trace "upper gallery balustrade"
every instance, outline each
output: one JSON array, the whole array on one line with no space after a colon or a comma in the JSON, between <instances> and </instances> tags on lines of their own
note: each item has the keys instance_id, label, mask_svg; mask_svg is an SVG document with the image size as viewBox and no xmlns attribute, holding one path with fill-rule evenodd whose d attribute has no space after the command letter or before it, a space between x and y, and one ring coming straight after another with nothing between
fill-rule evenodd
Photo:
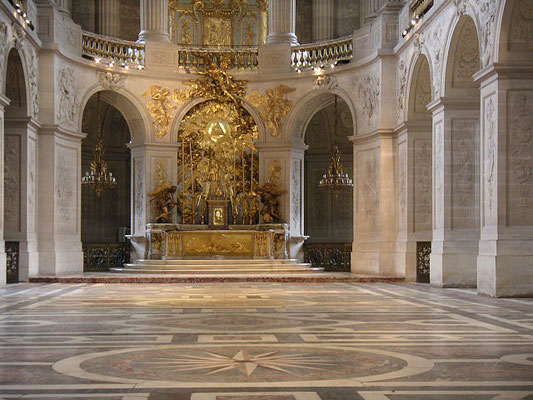
<instances>
[{"instance_id":1,"label":"upper gallery balustrade","mask_svg":"<svg viewBox=\"0 0 533 400\"><path fill-rule=\"evenodd\" d=\"M145 44L140 42L127 41L83 31L82 36L82 56L93 60L97 63L102 63L112 66L121 66L126 69L132 68L145 69ZM316 68L325 68L341 62L349 62L353 57L354 52L352 36L337 39L295 46L292 46L290 63L293 70L299 72ZM259 47L221 47L211 48L192 46L177 46L177 67L185 69L202 69L205 55L209 55L212 59L216 60L228 54L233 55L231 69L254 70L259 67Z\"/></svg>"}]
</instances>

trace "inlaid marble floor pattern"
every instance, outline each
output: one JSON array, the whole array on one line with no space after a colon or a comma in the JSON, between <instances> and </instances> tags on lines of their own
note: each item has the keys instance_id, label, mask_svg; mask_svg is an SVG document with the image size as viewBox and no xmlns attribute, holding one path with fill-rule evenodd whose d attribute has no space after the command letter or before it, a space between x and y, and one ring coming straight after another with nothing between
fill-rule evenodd
<instances>
[{"instance_id":1,"label":"inlaid marble floor pattern","mask_svg":"<svg viewBox=\"0 0 533 400\"><path fill-rule=\"evenodd\" d=\"M477 296L470 290L437 289L415 284L353 284L217 283L213 284L71 284L19 284L0 288L0 399L177 400L338 400L533 399L533 299L491 299Z\"/></svg>"}]
</instances>

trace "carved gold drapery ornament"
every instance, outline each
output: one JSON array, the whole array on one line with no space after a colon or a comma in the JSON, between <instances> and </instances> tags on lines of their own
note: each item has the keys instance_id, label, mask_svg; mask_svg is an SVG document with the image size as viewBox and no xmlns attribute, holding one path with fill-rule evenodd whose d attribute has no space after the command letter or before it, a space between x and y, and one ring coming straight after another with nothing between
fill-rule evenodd
<instances>
[{"instance_id":1,"label":"carved gold drapery ornament","mask_svg":"<svg viewBox=\"0 0 533 400\"><path fill-rule=\"evenodd\" d=\"M258 91L253 91L251 95L247 96L245 99L258 108L261 116L264 120L272 136L279 139L282 134L282 120L290 111L292 107L292 101L285 98L286 95L297 90L284 85L278 85L274 90L270 89L267 90L264 95L260 94Z\"/></svg>"},{"instance_id":2,"label":"carved gold drapery ornament","mask_svg":"<svg viewBox=\"0 0 533 400\"><path fill-rule=\"evenodd\" d=\"M157 85L152 85L140 96L150 99L146 105L147 108L154 121L155 133L158 138L163 138L168 134L170 125L175 107L171 100L174 99L169 90Z\"/></svg>"}]
</instances>

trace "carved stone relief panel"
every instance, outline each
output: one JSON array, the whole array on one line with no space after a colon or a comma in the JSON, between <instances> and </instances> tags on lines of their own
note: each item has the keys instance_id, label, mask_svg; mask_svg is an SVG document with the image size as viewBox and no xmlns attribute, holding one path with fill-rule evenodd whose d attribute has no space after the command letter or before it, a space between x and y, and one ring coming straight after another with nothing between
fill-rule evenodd
<instances>
[{"instance_id":1,"label":"carved stone relief panel","mask_svg":"<svg viewBox=\"0 0 533 400\"><path fill-rule=\"evenodd\" d=\"M7 23L1 20L0 21L0 71L3 71L0 75L0 84L3 84L4 75L3 73L6 56L8 40L8 27Z\"/></svg>"},{"instance_id":2,"label":"carved stone relief panel","mask_svg":"<svg viewBox=\"0 0 533 400\"><path fill-rule=\"evenodd\" d=\"M31 111L33 117L37 117L39 113L40 105L38 87L38 61L37 53L34 47L30 46L28 51L29 57L28 63L29 79L29 84L31 99Z\"/></svg>"},{"instance_id":3,"label":"carved stone relief panel","mask_svg":"<svg viewBox=\"0 0 533 400\"><path fill-rule=\"evenodd\" d=\"M61 68L58 73L58 100L59 102L56 110L56 117L59 123L67 126L73 128L75 127L77 115L79 114L79 92L80 90L78 81L74 75L74 70L70 67L66 66Z\"/></svg>"},{"instance_id":4,"label":"carved stone relief panel","mask_svg":"<svg viewBox=\"0 0 533 400\"><path fill-rule=\"evenodd\" d=\"M431 86L429 64L426 58L424 57L418 73L415 92L415 98L414 109L415 113L422 113L430 117L427 109L427 105L431 100Z\"/></svg>"},{"instance_id":5,"label":"carved stone relief panel","mask_svg":"<svg viewBox=\"0 0 533 400\"><path fill-rule=\"evenodd\" d=\"M533 225L533 91L529 90L508 91L508 179L508 225L529 226Z\"/></svg>"},{"instance_id":6,"label":"carved stone relief panel","mask_svg":"<svg viewBox=\"0 0 533 400\"><path fill-rule=\"evenodd\" d=\"M144 234L145 228L145 203L146 191L144 183L144 159L140 158L135 158L133 167L134 183L134 205L135 235L140 235Z\"/></svg>"},{"instance_id":7,"label":"carved stone relief panel","mask_svg":"<svg viewBox=\"0 0 533 400\"><path fill-rule=\"evenodd\" d=\"M356 167L356 180L355 178L356 187L355 191L356 195L356 211L355 230L361 232L375 233L377 230L380 205L379 190L379 148L375 149L362 150L358 152L355 157Z\"/></svg>"},{"instance_id":8,"label":"carved stone relief panel","mask_svg":"<svg viewBox=\"0 0 533 400\"><path fill-rule=\"evenodd\" d=\"M399 231L405 231L407 228L407 170L408 169L407 162L407 142L404 142L398 144L398 227Z\"/></svg>"},{"instance_id":9,"label":"carved stone relief panel","mask_svg":"<svg viewBox=\"0 0 533 400\"><path fill-rule=\"evenodd\" d=\"M28 141L28 158L27 167L28 169L27 174L28 184L27 205L28 228L28 232L35 232L36 228L35 224L36 214L36 143L31 137Z\"/></svg>"},{"instance_id":10,"label":"carved stone relief panel","mask_svg":"<svg viewBox=\"0 0 533 400\"><path fill-rule=\"evenodd\" d=\"M293 160L293 165L291 173L291 233L298 235L300 232L301 226L300 222L301 214L301 160Z\"/></svg>"},{"instance_id":11,"label":"carved stone relief panel","mask_svg":"<svg viewBox=\"0 0 533 400\"><path fill-rule=\"evenodd\" d=\"M9 234L20 232L21 226L21 137L17 135L6 135L4 139L4 158L5 162L4 167L4 206L5 236L9 240Z\"/></svg>"},{"instance_id":12,"label":"carved stone relief panel","mask_svg":"<svg viewBox=\"0 0 533 400\"><path fill-rule=\"evenodd\" d=\"M431 201L432 197L431 193L432 187L432 147L431 139L415 139L413 144L414 148L414 191L413 195L414 207L414 232L431 230L431 219L432 205Z\"/></svg>"},{"instance_id":13,"label":"carved stone relief panel","mask_svg":"<svg viewBox=\"0 0 533 400\"><path fill-rule=\"evenodd\" d=\"M517 47L517 48L526 46L530 50L532 49L533 35L533 2L530 0L517 0L514 7L510 27L510 36L509 40L511 48Z\"/></svg>"},{"instance_id":14,"label":"carved stone relief panel","mask_svg":"<svg viewBox=\"0 0 533 400\"><path fill-rule=\"evenodd\" d=\"M154 157L152 160L152 185L154 188L158 185L163 182L169 181L168 176L169 165L170 159L163 157Z\"/></svg>"},{"instance_id":15,"label":"carved stone relief panel","mask_svg":"<svg viewBox=\"0 0 533 400\"><path fill-rule=\"evenodd\" d=\"M356 78L354 82L356 86L359 100L361 105L361 112L367 119L368 126L373 126L374 121L379 120L380 81L379 77L374 75L368 75L361 78Z\"/></svg>"},{"instance_id":16,"label":"carved stone relief panel","mask_svg":"<svg viewBox=\"0 0 533 400\"><path fill-rule=\"evenodd\" d=\"M407 63L403 60L401 60L398 66L398 79L397 98L398 102L397 107L397 122L401 122L403 120L406 97L407 87L407 71L408 73Z\"/></svg>"},{"instance_id":17,"label":"carved stone relief panel","mask_svg":"<svg viewBox=\"0 0 533 400\"><path fill-rule=\"evenodd\" d=\"M434 229L441 229L445 226L443 225L444 207L444 148L443 125L443 121L439 120L434 125L434 132L435 142L433 145L434 150L435 168L433 172L435 192L434 193L434 217L435 219L433 225Z\"/></svg>"},{"instance_id":18,"label":"carved stone relief panel","mask_svg":"<svg viewBox=\"0 0 533 400\"><path fill-rule=\"evenodd\" d=\"M479 50L479 46L476 29L474 23L470 18L465 23L460 33L460 39L456 48L453 71L452 86L455 87L474 86L473 75L476 72L480 69Z\"/></svg>"},{"instance_id":19,"label":"carved stone relief panel","mask_svg":"<svg viewBox=\"0 0 533 400\"><path fill-rule=\"evenodd\" d=\"M483 147L484 149L484 183L483 204L485 205L483 222L484 226L494 224L496 224L497 220L496 188L497 184L496 173L497 175L497 149L496 145L497 129L497 116L495 94L483 99L484 139Z\"/></svg>"},{"instance_id":20,"label":"carved stone relief panel","mask_svg":"<svg viewBox=\"0 0 533 400\"><path fill-rule=\"evenodd\" d=\"M456 119L452 121L452 141L451 145L452 179L451 213L452 217L452 229L475 228L476 224L475 216L476 200L476 171L478 163L477 140L478 121L474 119Z\"/></svg>"},{"instance_id":21,"label":"carved stone relief panel","mask_svg":"<svg viewBox=\"0 0 533 400\"><path fill-rule=\"evenodd\" d=\"M56 171L55 172L55 211L56 209L55 221L57 225L57 232L64 233L77 233L77 190L78 186L77 177L77 163L79 162L78 151L72 148L60 147L57 152L55 164Z\"/></svg>"}]
</instances>

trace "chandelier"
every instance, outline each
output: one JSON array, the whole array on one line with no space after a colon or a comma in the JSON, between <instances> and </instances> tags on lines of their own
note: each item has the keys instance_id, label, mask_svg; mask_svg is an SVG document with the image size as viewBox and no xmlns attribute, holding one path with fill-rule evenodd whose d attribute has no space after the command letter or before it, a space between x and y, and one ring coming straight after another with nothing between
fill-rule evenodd
<instances>
[{"instance_id":1,"label":"chandelier","mask_svg":"<svg viewBox=\"0 0 533 400\"><path fill-rule=\"evenodd\" d=\"M340 151L334 139L333 149L331 154L332 160L327 172L320 181L318 186L326 190L332 191L336 199L341 191L353 188L353 184L352 180L344 170L340 161ZM337 97L335 94L335 103L334 101L335 108L334 133L334 137L336 140L337 132Z\"/></svg>"},{"instance_id":2,"label":"chandelier","mask_svg":"<svg viewBox=\"0 0 533 400\"><path fill-rule=\"evenodd\" d=\"M97 196L100 197L103 190L106 189L112 189L116 187L117 183L116 179L108 169L107 163L103 158L105 151L103 146L102 133L102 126L100 114L100 92L97 95L97 115L98 131L97 142L94 151L94 159L90 165L90 170L86 172L81 181L82 184L96 191Z\"/></svg>"}]
</instances>

